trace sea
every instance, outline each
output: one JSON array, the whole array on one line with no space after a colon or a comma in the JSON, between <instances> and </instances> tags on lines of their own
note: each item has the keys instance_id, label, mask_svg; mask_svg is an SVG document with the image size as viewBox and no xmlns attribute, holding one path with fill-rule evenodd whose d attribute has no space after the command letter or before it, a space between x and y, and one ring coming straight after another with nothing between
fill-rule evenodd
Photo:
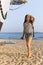
<instances>
[{"instance_id":1,"label":"sea","mask_svg":"<svg viewBox=\"0 0 43 65\"><path fill-rule=\"evenodd\" d=\"M22 32L0 32L0 39L20 39L22 35ZM43 32L35 32L34 35L33 39L36 40L43 40Z\"/></svg>"}]
</instances>

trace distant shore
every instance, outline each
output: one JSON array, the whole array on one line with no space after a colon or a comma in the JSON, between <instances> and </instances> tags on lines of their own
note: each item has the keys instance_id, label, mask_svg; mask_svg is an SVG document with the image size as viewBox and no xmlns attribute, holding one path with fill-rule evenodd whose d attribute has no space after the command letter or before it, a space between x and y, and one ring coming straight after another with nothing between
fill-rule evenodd
<instances>
[{"instance_id":1,"label":"distant shore","mask_svg":"<svg viewBox=\"0 0 43 65\"><path fill-rule=\"evenodd\" d=\"M32 40L31 45L31 58L27 58L27 49L25 40L21 40L20 38L20 40L12 39L0 39L0 65L43 65L43 40Z\"/></svg>"}]
</instances>

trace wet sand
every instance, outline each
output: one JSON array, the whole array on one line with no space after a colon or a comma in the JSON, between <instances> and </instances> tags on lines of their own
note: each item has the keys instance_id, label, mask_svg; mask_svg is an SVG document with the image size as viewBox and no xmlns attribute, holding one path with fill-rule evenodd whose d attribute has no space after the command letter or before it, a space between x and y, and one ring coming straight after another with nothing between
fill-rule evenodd
<instances>
[{"instance_id":1,"label":"wet sand","mask_svg":"<svg viewBox=\"0 0 43 65\"><path fill-rule=\"evenodd\" d=\"M25 40L21 40L9 39L10 40L4 39L0 39L0 65L43 65L43 40L32 40L31 47L31 58L27 58L27 49Z\"/></svg>"}]
</instances>

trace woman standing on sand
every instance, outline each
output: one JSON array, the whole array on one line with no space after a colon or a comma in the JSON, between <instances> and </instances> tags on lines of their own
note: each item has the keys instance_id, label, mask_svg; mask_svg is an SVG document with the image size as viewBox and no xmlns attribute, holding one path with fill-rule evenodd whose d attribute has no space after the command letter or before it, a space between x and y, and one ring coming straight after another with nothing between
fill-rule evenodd
<instances>
[{"instance_id":1,"label":"woman standing on sand","mask_svg":"<svg viewBox=\"0 0 43 65\"><path fill-rule=\"evenodd\" d=\"M25 20L23 26L24 26L23 35L21 38L23 38L25 34L26 42L26 44L28 52L28 57L32 56L31 55L30 48L30 44L32 40L33 32L33 25L34 17L28 14L25 16Z\"/></svg>"}]
</instances>

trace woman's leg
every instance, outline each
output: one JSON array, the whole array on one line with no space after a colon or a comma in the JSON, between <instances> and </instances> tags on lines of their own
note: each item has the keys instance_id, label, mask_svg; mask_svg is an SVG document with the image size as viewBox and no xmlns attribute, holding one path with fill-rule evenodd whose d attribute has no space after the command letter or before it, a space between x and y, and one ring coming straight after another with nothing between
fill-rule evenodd
<instances>
[{"instance_id":1,"label":"woman's leg","mask_svg":"<svg viewBox=\"0 0 43 65\"><path fill-rule=\"evenodd\" d=\"M31 51L30 44L32 40L32 37L31 36L27 38L26 41L27 48L28 52L28 57L32 56L31 55Z\"/></svg>"}]
</instances>

